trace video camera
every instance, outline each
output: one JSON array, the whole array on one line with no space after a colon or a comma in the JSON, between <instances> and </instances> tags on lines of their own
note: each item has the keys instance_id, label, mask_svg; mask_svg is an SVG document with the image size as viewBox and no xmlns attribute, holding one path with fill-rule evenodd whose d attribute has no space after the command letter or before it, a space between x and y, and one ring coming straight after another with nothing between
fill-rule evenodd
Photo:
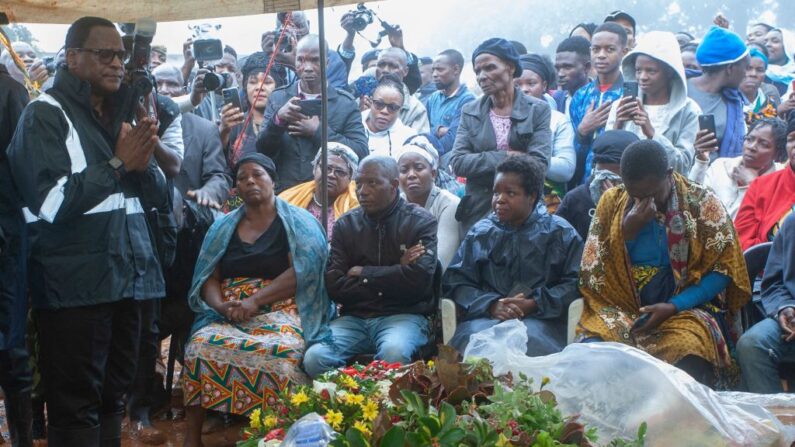
<instances>
[{"instance_id":1,"label":"video camera","mask_svg":"<svg viewBox=\"0 0 795 447\"><path fill-rule=\"evenodd\" d=\"M219 61L223 58L224 54L222 41L213 35L215 31L219 30L221 25L212 25L206 23L189 27L193 32L193 54L200 68L206 69L210 72L204 75L204 87L209 91L214 91L232 86L233 78L231 74L227 73L214 73L215 68L213 64Z\"/></svg>"},{"instance_id":2,"label":"video camera","mask_svg":"<svg viewBox=\"0 0 795 447\"><path fill-rule=\"evenodd\" d=\"M353 15L353 29L356 31L361 33L366 27L374 22L374 19L377 19L382 27L382 30L379 32L378 37L375 41L370 41L371 46L374 48L381 44L382 39L392 33L399 31L400 27L397 25L392 25L380 18L373 10L366 7L363 3L358 3L355 10L349 12L349 14Z\"/></svg>"},{"instance_id":3,"label":"video camera","mask_svg":"<svg viewBox=\"0 0 795 447\"><path fill-rule=\"evenodd\" d=\"M151 49L151 45L156 29L156 23L152 18L140 19L135 23L123 23L119 25L123 33L122 39L125 49L130 56L125 63L126 82L134 91L127 111L128 115L125 121L130 122L135 118L136 109L135 105L154 91L155 82L149 69ZM157 113L152 110L146 110L150 116Z\"/></svg>"}]
</instances>

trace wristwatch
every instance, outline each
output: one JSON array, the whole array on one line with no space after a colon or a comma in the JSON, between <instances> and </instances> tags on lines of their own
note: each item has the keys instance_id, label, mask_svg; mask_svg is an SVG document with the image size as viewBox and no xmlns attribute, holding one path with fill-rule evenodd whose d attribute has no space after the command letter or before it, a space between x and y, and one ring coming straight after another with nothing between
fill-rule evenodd
<instances>
[{"instance_id":1,"label":"wristwatch","mask_svg":"<svg viewBox=\"0 0 795 447\"><path fill-rule=\"evenodd\" d=\"M126 170L123 161L119 158L115 156L108 161L108 163L117 175L120 178L126 174Z\"/></svg>"}]
</instances>

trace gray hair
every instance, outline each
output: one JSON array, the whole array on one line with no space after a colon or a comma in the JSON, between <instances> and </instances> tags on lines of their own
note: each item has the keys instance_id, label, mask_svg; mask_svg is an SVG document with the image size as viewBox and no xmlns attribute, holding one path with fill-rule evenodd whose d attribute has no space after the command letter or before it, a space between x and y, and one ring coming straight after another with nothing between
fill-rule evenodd
<instances>
[{"instance_id":1,"label":"gray hair","mask_svg":"<svg viewBox=\"0 0 795 447\"><path fill-rule=\"evenodd\" d=\"M328 142L328 152L329 156L334 155L343 159L348 167L351 178L356 174L358 168L359 158L357 154L349 147L343 144L334 142ZM321 164L322 150L319 149L313 161L313 168L317 167Z\"/></svg>"},{"instance_id":2,"label":"gray hair","mask_svg":"<svg viewBox=\"0 0 795 447\"><path fill-rule=\"evenodd\" d=\"M359 168L361 169L368 165L374 165L378 166L381 175L385 176L389 181L398 180L399 176L399 171L397 162L394 158L380 155L369 155L361 161Z\"/></svg>"},{"instance_id":3,"label":"gray hair","mask_svg":"<svg viewBox=\"0 0 795 447\"><path fill-rule=\"evenodd\" d=\"M403 64L404 68L408 67L408 56L405 50L398 48L394 47L390 47L385 49L379 53L379 60L385 55L392 55L397 57Z\"/></svg>"}]
</instances>

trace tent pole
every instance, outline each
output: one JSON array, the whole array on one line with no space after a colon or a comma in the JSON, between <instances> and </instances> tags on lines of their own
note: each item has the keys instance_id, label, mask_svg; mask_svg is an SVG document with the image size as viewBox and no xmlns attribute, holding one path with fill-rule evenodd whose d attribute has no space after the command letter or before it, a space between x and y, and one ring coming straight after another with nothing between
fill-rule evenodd
<instances>
[{"instance_id":1,"label":"tent pole","mask_svg":"<svg viewBox=\"0 0 795 447\"><path fill-rule=\"evenodd\" d=\"M328 96L327 73L327 48L325 34L324 0L318 0L318 11L320 54L321 94L321 114L320 118L321 134L321 149L322 153L321 160L321 170L322 174L321 189L321 203L322 207L321 212L321 224L327 236L330 229L327 227L328 221L328 191L327 187L328 173Z\"/></svg>"}]
</instances>

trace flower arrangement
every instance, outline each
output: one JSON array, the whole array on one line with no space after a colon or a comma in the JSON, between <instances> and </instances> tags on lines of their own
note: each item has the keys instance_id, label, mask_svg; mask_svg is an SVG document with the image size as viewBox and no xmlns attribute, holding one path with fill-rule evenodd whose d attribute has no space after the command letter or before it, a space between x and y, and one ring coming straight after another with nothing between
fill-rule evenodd
<instances>
[{"instance_id":1,"label":"flower arrangement","mask_svg":"<svg viewBox=\"0 0 795 447\"><path fill-rule=\"evenodd\" d=\"M312 386L300 386L280 395L275 405L250 413L249 427L245 428L243 434L244 440L238 443L238 447L256 447L261 439L267 441L278 441L284 438L287 428L304 415L314 412L320 415L337 432L344 433L350 430L356 430L367 439L371 437L375 421L385 406L389 389L400 366L381 361L375 361L365 366L356 365L327 373L314 381Z\"/></svg>"},{"instance_id":2,"label":"flower arrangement","mask_svg":"<svg viewBox=\"0 0 795 447\"><path fill-rule=\"evenodd\" d=\"M538 390L534 390L530 379L520 376L516 381L510 376L495 378L488 362L484 360L461 363L455 350L442 346L436 361L418 362L404 366L377 361L365 366L357 365L325 374L310 386L298 387L280 396L277 405L251 413L250 426L244 429L244 439L237 447L256 447L261 439L268 446L278 446L290 426L303 416L313 412L321 416L339 435L330 443L331 447L402 447L426 445L444 447L467 447L556 446L589 447L597 445L596 432L580 423L577 416L564 416L558 408L554 394L544 388L550 380L544 378ZM632 440L617 439L601 445L609 447L643 447L646 427L640 426L637 438Z\"/></svg>"}]
</instances>

